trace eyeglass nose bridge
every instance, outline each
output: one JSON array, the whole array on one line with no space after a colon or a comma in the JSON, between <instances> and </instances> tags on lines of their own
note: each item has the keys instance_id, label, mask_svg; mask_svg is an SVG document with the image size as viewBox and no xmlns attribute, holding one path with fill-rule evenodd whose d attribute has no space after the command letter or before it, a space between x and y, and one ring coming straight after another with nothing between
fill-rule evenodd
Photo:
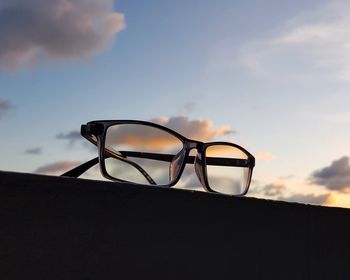
<instances>
[{"instance_id":1,"label":"eyeglass nose bridge","mask_svg":"<svg viewBox=\"0 0 350 280\"><path fill-rule=\"evenodd\" d=\"M169 177L170 181L176 180L180 175L186 164L185 160L189 155L190 151L193 149L197 149L198 145L200 145L200 142L187 140L184 144L184 148L176 154L170 164L169 169Z\"/></svg>"},{"instance_id":2,"label":"eyeglass nose bridge","mask_svg":"<svg viewBox=\"0 0 350 280\"><path fill-rule=\"evenodd\" d=\"M204 168L205 163L203 158L204 154L204 143L199 141L195 141L191 140L193 141L188 141L185 146L185 150L186 149L188 154L189 154L191 150L195 149L197 152L196 156L193 163L194 165L195 172L199 181L204 189L209 192L207 185L207 183L205 173L205 166Z\"/></svg>"},{"instance_id":3,"label":"eyeglass nose bridge","mask_svg":"<svg viewBox=\"0 0 350 280\"><path fill-rule=\"evenodd\" d=\"M203 144L202 142L193 140L189 140L185 142L184 145L185 150L189 151L188 152L193 149L197 149L197 151L199 147L200 149Z\"/></svg>"}]
</instances>

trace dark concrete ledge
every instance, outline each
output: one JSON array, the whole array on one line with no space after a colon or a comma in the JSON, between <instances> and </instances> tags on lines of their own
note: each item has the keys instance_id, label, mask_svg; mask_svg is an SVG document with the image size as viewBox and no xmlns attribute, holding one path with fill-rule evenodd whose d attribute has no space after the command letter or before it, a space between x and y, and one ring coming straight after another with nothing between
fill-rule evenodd
<instances>
[{"instance_id":1,"label":"dark concrete ledge","mask_svg":"<svg viewBox=\"0 0 350 280\"><path fill-rule=\"evenodd\" d=\"M14 173L0 172L0 279L205 279L350 279L350 210L261 200L252 198L235 198L227 196L171 189L151 188L105 182Z\"/></svg>"}]
</instances>

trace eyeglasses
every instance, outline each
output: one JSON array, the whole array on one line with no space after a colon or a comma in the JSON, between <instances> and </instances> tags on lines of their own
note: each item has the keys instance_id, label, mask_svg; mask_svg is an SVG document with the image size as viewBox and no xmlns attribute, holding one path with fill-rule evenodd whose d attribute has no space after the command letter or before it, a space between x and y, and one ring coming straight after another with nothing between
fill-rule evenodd
<instances>
[{"instance_id":1,"label":"eyeglasses","mask_svg":"<svg viewBox=\"0 0 350 280\"><path fill-rule=\"evenodd\" d=\"M78 177L99 162L101 172L104 177L114 181L145 185L168 187L174 186L179 180L184 170L186 164L194 164L195 172L201 184L206 191L235 195L243 195L247 193L250 184L253 168L255 164L255 158L243 148L235 144L227 142L214 142L206 143L189 139L170 129L150 122L130 120L105 120L101 121L93 121L81 126L81 135L89 141L98 147L98 157L91 160L63 174L62 176L73 177ZM191 150L197 150L196 156L189 155Z\"/></svg>"}]
</instances>

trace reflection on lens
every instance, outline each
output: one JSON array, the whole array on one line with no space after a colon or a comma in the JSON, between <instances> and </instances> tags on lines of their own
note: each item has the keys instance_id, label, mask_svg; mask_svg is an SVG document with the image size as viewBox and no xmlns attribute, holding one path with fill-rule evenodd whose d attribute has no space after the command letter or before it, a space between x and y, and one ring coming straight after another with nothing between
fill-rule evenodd
<instances>
[{"instance_id":1,"label":"reflection on lens","mask_svg":"<svg viewBox=\"0 0 350 280\"><path fill-rule=\"evenodd\" d=\"M151 185L168 185L175 179L171 168L171 164L176 155L183 149L183 145L182 141L173 135L165 131L152 126L137 124L120 124L109 127L106 134L105 147L106 152L105 165L108 175L116 179L140 184Z\"/></svg>"},{"instance_id":2,"label":"reflection on lens","mask_svg":"<svg viewBox=\"0 0 350 280\"><path fill-rule=\"evenodd\" d=\"M242 150L230 145L213 145L207 147L205 152L206 160L206 167L208 183L211 189L217 192L234 195L239 195L244 194L249 183L250 171L249 167L245 167L237 166L237 160L247 160L248 156Z\"/></svg>"}]
</instances>

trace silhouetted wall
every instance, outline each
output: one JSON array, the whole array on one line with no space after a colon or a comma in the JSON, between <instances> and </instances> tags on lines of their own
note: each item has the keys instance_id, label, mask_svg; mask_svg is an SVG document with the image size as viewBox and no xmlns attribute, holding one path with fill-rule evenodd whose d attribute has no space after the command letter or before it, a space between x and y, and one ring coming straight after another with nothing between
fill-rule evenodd
<instances>
[{"instance_id":1,"label":"silhouetted wall","mask_svg":"<svg viewBox=\"0 0 350 280\"><path fill-rule=\"evenodd\" d=\"M0 172L0 279L202 279L350 279L350 211L346 209L311 206L246 198L241 198L172 189L165 189L87 180Z\"/></svg>"}]
</instances>

